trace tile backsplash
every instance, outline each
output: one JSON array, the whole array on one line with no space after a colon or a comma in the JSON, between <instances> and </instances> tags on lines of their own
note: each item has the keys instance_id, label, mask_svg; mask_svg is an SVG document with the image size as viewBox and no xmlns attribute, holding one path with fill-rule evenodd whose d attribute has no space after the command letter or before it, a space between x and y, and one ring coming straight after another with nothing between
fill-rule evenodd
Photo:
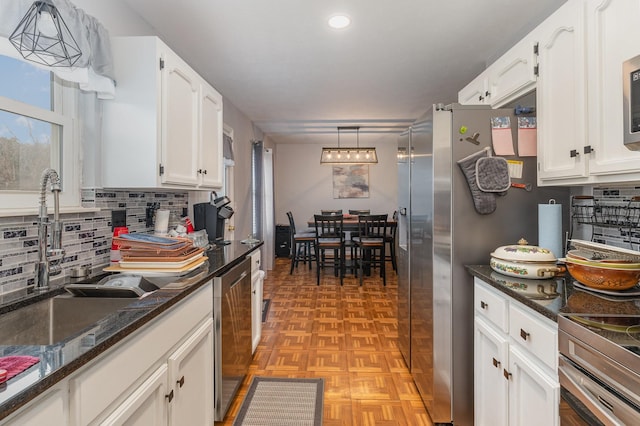
<instances>
[{"instance_id":1,"label":"tile backsplash","mask_svg":"<svg viewBox=\"0 0 640 426\"><path fill-rule=\"evenodd\" d=\"M111 220L112 210L126 210L126 223L130 232L149 232L154 229L146 226L146 216L147 208L153 206L170 210L178 218L182 216L183 210L188 207L188 192L157 192L120 190L114 191L98 189L83 191L83 206L100 208L97 212L61 214L63 225L62 244L65 251L65 255L62 263L63 273L51 278L54 280L67 274L72 268L80 266L100 267L109 264L112 233ZM37 215L30 216L0 217L0 304L23 297L33 291L36 264L38 257L38 240ZM34 206L38 203L37 196L34 200Z\"/></svg>"}]
</instances>

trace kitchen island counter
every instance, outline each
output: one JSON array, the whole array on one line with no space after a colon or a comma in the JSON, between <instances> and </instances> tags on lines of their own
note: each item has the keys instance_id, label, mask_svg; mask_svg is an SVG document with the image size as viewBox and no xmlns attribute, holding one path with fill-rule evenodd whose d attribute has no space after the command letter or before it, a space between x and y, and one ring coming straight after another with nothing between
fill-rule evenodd
<instances>
[{"instance_id":1,"label":"kitchen island counter","mask_svg":"<svg viewBox=\"0 0 640 426\"><path fill-rule=\"evenodd\" d=\"M248 255L262 246L262 242L254 244L243 244L239 241L232 241L231 244L215 248L206 252L208 259L203 267L191 274L186 279L177 277L174 282L140 298L132 298L130 304L99 321L91 327L90 333L82 333L53 345L13 346L0 346L0 356L20 356L25 355L39 357L39 362L0 386L0 420L5 418L56 384L115 346L128 336L150 323L196 291L215 277L220 276L244 259ZM0 307L0 314L21 308L37 300L64 294L65 290L61 286L44 294L22 300Z\"/></svg>"}]
</instances>

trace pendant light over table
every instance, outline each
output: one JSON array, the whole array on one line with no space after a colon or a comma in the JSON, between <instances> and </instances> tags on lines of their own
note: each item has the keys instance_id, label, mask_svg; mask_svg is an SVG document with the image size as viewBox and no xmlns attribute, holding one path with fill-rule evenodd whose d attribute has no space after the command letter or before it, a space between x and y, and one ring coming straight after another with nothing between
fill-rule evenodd
<instances>
[{"instance_id":1,"label":"pendant light over table","mask_svg":"<svg viewBox=\"0 0 640 426\"><path fill-rule=\"evenodd\" d=\"M321 159L320 164L374 164L378 163L376 151L375 147L359 147L359 126L353 126L349 127L338 127L338 148L324 147L322 149ZM357 147L340 147L340 134L341 130L355 130L357 135Z\"/></svg>"}]
</instances>

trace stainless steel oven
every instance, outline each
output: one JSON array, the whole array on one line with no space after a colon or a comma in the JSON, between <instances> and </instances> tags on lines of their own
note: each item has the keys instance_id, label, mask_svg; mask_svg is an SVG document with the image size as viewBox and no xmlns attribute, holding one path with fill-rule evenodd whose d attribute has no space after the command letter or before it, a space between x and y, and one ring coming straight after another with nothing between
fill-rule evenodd
<instances>
[{"instance_id":1,"label":"stainless steel oven","mask_svg":"<svg viewBox=\"0 0 640 426\"><path fill-rule=\"evenodd\" d=\"M568 393L568 399L574 398L590 412L590 423L610 425L631 425L638 424L640 417L640 315L607 315L563 314L558 317L560 358L559 363L559 378L563 393Z\"/></svg>"}]
</instances>

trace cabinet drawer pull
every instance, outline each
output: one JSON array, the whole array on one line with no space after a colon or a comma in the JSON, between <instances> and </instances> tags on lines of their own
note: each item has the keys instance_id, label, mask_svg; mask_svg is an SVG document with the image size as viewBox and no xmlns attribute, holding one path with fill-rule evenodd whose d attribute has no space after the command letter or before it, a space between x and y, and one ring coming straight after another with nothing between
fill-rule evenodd
<instances>
[{"instance_id":1,"label":"cabinet drawer pull","mask_svg":"<svg viewBox=\"0 0 640 426\"><path fill-rule=\"evenodd\" d=\"M173 399L174 395L174 391L172 389L171 392L167 395L165 395L165 399L166 397L170 403Z\"/></svg>"},{"instance_id":2,"label":"cabinet drawer pull","mask_svg":"<svg viewBox=\"0 0 640 426\"><path fill-rule=\"evenodd\" d=\"M487 303L483 301L481 301L480 305L482 309L488 309L488 303Z\"/></svg>"},{"instance_id":3,"label":"cabinet drawer pull","mask_svg":"<svg viewBox=\"0 0 640 426\"><path fill-rule=\"evenodd\" d=\"M520 331L520 337L524 340L526 341L530 335L530 334L522 329Z\"/></svg>"},{"instance_id":4,"label":"cabinet drawer pull","mask_svg":"<svg viewBox=\"0 0 640 426\"><path fill-rule=\"evenodd\" d=\"M184 384L184 376L183 376L175 383L179 384L179 387L182 388Z\"/></svg>"},{"instance_id":5,"label":"cabinet drawer pull","mask_svg":"<svg viewBox=\"0 0 640 426\"><path fill-rule=\"evenodd\" d=\"M513 374L509 372L505 369L503 369L503 376L504 376L506 380L510 380L510 379L512 375Z\"/></svg>"},{"instance_id":6,"label":"cabinet drawer pull","mask_svg":"<svg viewBox=\"0 0 640 426\"><path fill-rule=\"evenodd\" d=\"M492 358L493 364L494 367L499 368L501 364L502 363L494 358Z\"/></svg>"}]
</instances>

